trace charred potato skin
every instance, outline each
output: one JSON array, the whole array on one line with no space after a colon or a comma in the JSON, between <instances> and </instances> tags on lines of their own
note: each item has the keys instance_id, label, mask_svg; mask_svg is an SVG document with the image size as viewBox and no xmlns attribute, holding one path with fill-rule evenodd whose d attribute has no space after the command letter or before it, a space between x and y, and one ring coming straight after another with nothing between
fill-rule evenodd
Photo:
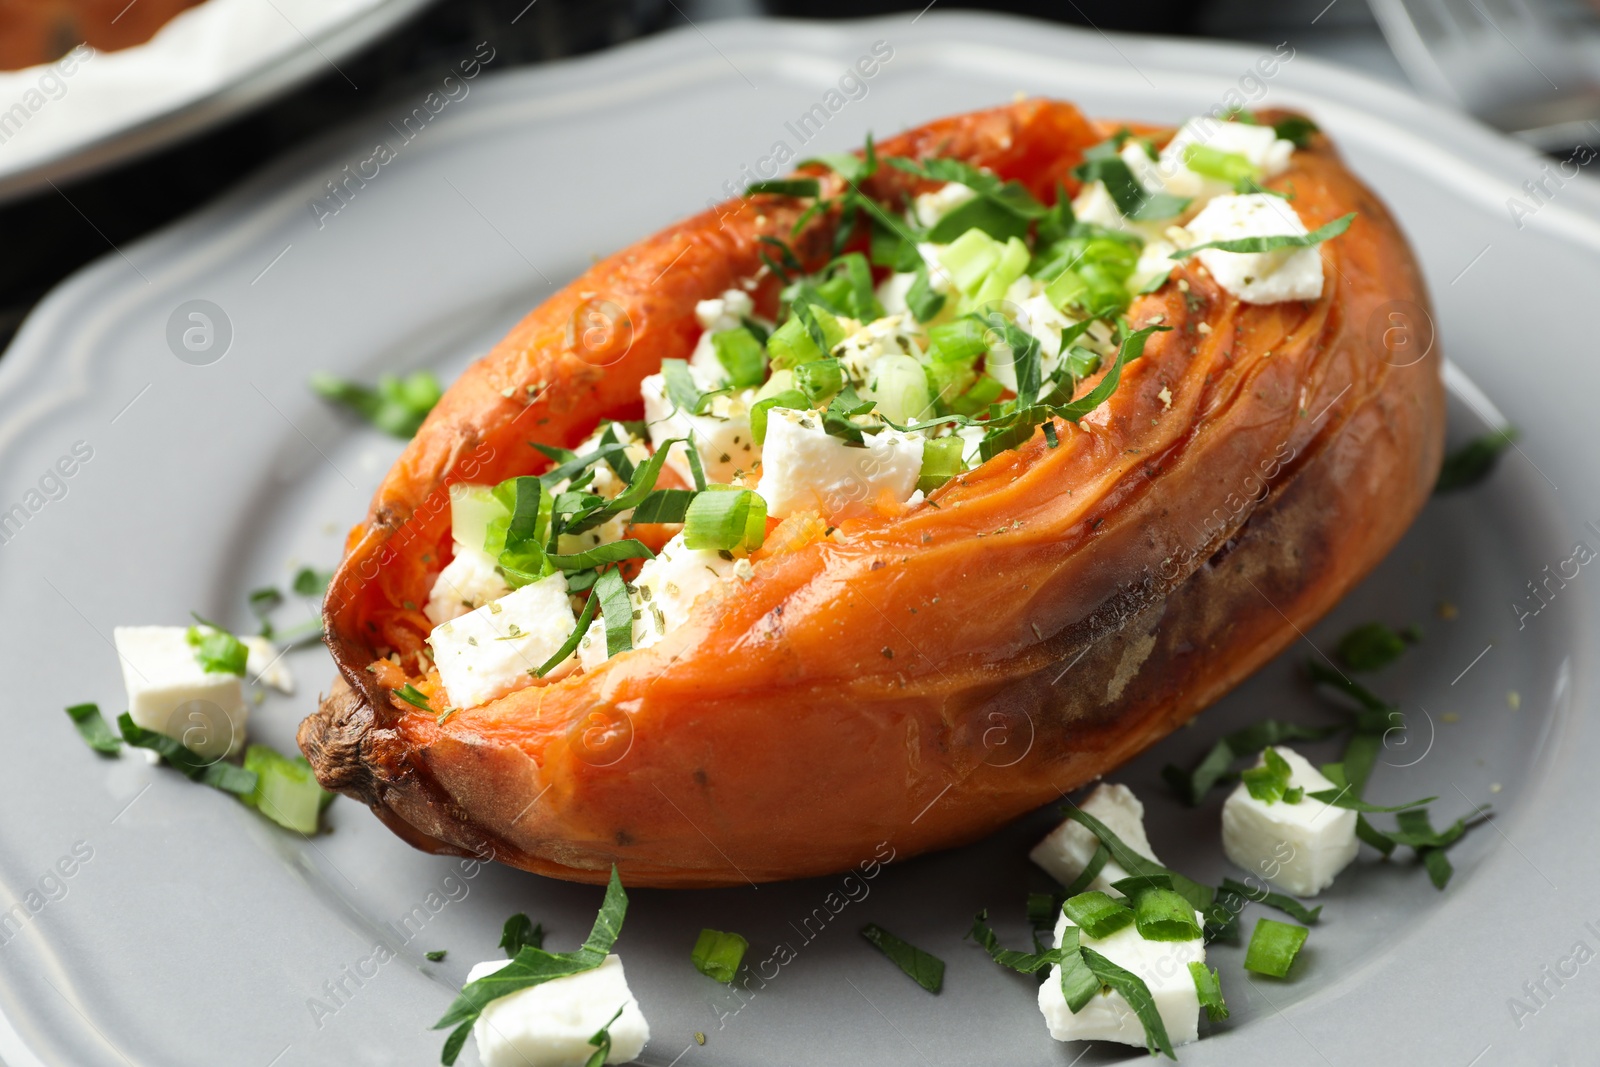
<instances>
[{"instance_id":1,"label":"charred potato skin","mask_svg":"<svg viewBox=\"0 0 1600 1067\"><path fill-rule=\"evenodd\" d=\"M1117 766L1175 729L1297 639L1388 552L1426 501L1443 455L1444 398L1437 350L1402 366L1378 338L1390 312L1431 316L1421 272L1388 212L1318 136L1280 179L1309 227L1357 211L1351 231L1324 247L1324 296L1305 305L1241 306L1189 260L1164 290L1136 300L1130 320L1165 324L1109 402L1050 449L1040 437L938 491L934 507L845 524L828 540L764 560L738 594L702 600L688 626L660 645L616 659L591 675L524 690L440 724L388 695L402 668L369 670L379 646L414 653L427 626L403 605L422 602L448 538L447 480L494 481L530 469L525 438L571 445L601 418L630 414L640 378L693 346L692 304L758 271L761 235L787 233L799 206L773 196L727 203L602 262L534 312L451 389L378 492L366 522L354 529L326 605L327 634L342 677L299 734L323 785L365 801L401 837L420 848L489 857L544 875L600 883L615 862L629 885L712 886L809 876L846 868L891 846L898 857L967 842ZM1023 181L1044 199L1113 124L1091 124L1065 103L1030 102L935 122L879 146L883 155L957 155ZM598 299L624 309L631 343L616 359L574 346L572 325ZM827 219L797 242L804 259L824 259ZM877 194L912 192L913 181L885 167Z\"/></svg>"}]
</instances>

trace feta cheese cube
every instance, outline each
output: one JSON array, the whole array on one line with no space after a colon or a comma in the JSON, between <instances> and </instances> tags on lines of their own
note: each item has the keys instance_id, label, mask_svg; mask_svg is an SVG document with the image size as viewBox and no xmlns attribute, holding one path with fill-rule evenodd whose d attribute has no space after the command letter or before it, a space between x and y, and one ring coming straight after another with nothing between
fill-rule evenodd
<instances>
[{"instance_id":1,"label":"feta cheese cube","mask_svg":"<svg viewBox=\"0 0 1600 1067\"><path fill-rule=\"evenodd\" d=\"M504 596L512 590L496 567L496 561L481 548L473 548L454 543L455 556L441 571L434 583L423 612L437 627Z\"/></svg>"},{"instance_id":2,"label":"feta cheese cube","mask_svg":"<svg viewBox=\"0 0 1600 1067\"><path fill-rule=\"evenodd\" d=\"M960 182L948 182L937 190L916 195L913 200L911 213L916 224L926 229L934 226L953 210L975 198L976 190Z\"/></svg>"},{"instance_id":3,"label":"feta cheese cube","mask_svg":"<svg viewBox=\"0 0 1600 1067\"><path fill-rule=\"evenodd\" d=\"M204 757L220 759L241 749L245 743L248 711L239 674L207 671L196 658L196 649L187 642L188 627L139 626L113 628L114 643L121 661L129 714L137 725L177 739Z\"/></svg>"},{"instance_id":4,"label":"feta cheese cube","mask_svg":"<svg viewBox=\"0 0 1600 1067\"><path fill-rule=\"evenodd\" d=\"M750 295L742 290L729 289L719 297L696 302L696 317L703 330L690 359L691 367L711 381L720 384L726 379L726 372L717 357L711 336L718 332L735 329L744 324L743 320L754 316L754 306Z\"/></svg>"},{"instance_id":5,"label":"feta cheese cube","mask_svg":"<svg viewBox=\"0 0 1600 1067\"><path fill-rule=\"evenodd\" d=\"M755 390L714 397L709 412L699 415L679 410L666 393L664 376L658 374L644 377L641 387L649 436L653 445L658 449L666 440L688 438L696 443L708 481L732 483L737 474L754 470L762 455L751 434L748 411L754 400ZM686 484L693 484L685 446L673 445L666 462ZM710 381L690 365L701 390L710 391L717 387L716 381Z\"/></svg>"},{"instance_id":6,"label":"feta cheese cube","mask_svg":"<svg viewBox=\"0 0 1600 1067\"><path fill-rule=\"evenodd\" d=\"M1161 151L1155 167L1160 185L1154 186L1174 195L1202 199L1230 192L1231 188L1227 183L1198 174L1187 167L1184 157L1189 146L1203 146L1220 152L1242 156L1260 170L1263 179L1271 177L1287 169L1294 149L1293 143L1277 137L1272 127L1235 122L1221 122L1205 116L1189 119ZM1136 172L1144 182L1148 180L1146 173Z\"/></svg>"},{"instance_id":7,"label":"feta cheese cube","mask_svg":"<svg viewBox=\"0 0 1600 1067\"><path fill-rule=\"evenodd\" d=\"M448 698L453 707L473 708L535 682L532 672L552 656L573 632L576 622L570 603L564 574L552 574L435 628L427 639Z\"/></svg>"},{"instance_id":8,"label":"feta cheese cube","mask_svg":"<svg viewBox=\"0 0 1600 1067\"><path fill-rule=\"evenodd\" d=\"M1318 246L1289 248L1259 253L1235 253L1209 248L1195 254L1219 285L1246 303L1263 304L1316 299L1322 294L1323 280L1322 257ZM1195 243L1289 234L1306 235L1307 228L1287 201L1268 194L1217 196L1185 227Z\"/></svg>"},{"instance_id":9,"label":"feta cheese cube","mask_svg":"<svg viewBox=\"0 0 1600 1067\"><path fill-rule=\"evenodd\" d=\"M473 1034L482 1067L584 1067L597 1048L588 1042L603 1027L607 1027L612 1045L606 1064L630 1063L641 1054L649 1039L649 1026L627 983L621 959L613 953L597 968L536 985L488 1002L474 1025ZM468 972L468 982L490 975L508 965L511 960L493 960L474 965ZM623 1013L607 1025L620 1007Z\"/></svg>"},{"instance_id":10,"label":"feta cheese cube","mask_svg":"<svg viewBox=\"0 0 1600 1067\"><path fill-rule=\"evenodd\" d=\"M834 347L833 354L840 362L843 371L854 387L861 388L869 382L874 364L885 355L894 354L920 358L922 354L918 331L913 316L906 314L892 314L863 325Z\"/></svg>"},{"instance_id":11,"label":"feta cheese cube","mask_svg":"<svg viewBox=\"0 0 1600 1067\"><path fill-rule=\"evenodd\" d=\"M825 433L819 412L773 408L769 413L760 480L755 490L766 500L769 516L781 518L803 508L815 508L830 517L887 503L902 504L915 490L922 463L924 437L891 429L864 434L864 448Z\"/></svg>"},{"instance_id":12,"label":"feta cheese cube","mask_svg":"<svg viewBox=\"0 0 1600 1067\"><path fill-rule=\"evenodd\" d=\"M734 575L738 561L724 558L718 551L689 549L684 545L683 534L679 533L666 543L654 559L645 561L632 585L631 599L634 605L633 648L644 648L655 644L686 620L699 597ZM580 643L579 658L584 670L592 670L608 658L603 618L596 618Z\"/></svg>"},{"instance_id":13,"label":"feta cheese cube","mask_svg":"<svg viewBox=\"0 0 1600 1067\"><path fill-rule=\"evenodd\" d=\"M1149 843L1143 823L1144 807L1131 790L1122 784L1103 783L1095 788L1079 806L1081 810L1097 819L1136 853L1159 863ZM1029 854L1030 859L1065 886L1071 885L1087 865L1098 847L1098 841L1088 829L1067 819L1039 843ZM1111 884L1129 876L1128 872L1113 860L1108 860L1098 876L1088 884L1087 890L1097 890L1117 895Z\"/></svg>"},{"instance_id":14,"label":"feta cheese cube","mask_svg":"<svg viewBox=\"0 0 1600 1067\"><path fill-rule=\"evenodd\" d=\"M1130 925L1101 940L1080 932L1080 943L1145 981L1171 1041L1175 1046L1197 1040L1200 1005L1198 994L1188 964L1206 960L1203 938L1179 942L1147 941ZM1038 991L1038 1002L1052 1037L1059 1041L1104 1040L1144 1047L1144 1028L1129 1002L1118 992L1101 990L1075 1014L1068 1008L1060 986L1060 964L1056 964ZM1071 921L1062 913L1056 925L1053 944L1058 947ZM1204 921L1196 911L1197 925Z\"/></svg>"},{"instance_id":15,"label":"feta cheese cube","mask_svg":"<svg viewBox=\"0 0 1600 1067\"><path fill-rule=\"evenodd\" d=\"M1357 813L1307 797L1293 804L1282 801L1267 803L1252 797L1242 782L1225 801L1222 812L1223 849L1231 862L1288 893L1302 897L1313 896L1331 884L1335 878L1356 856L1360 847L1356 835ZM1290 788L1302 788L1308 793L1333 788L1333 784L1303 757L1288 747L1277 746L1275 750L1291 768Z\"/></svg>"},{"instance_id":16,"label":"feta cheese cube","mask_svg":"<svg viewBox=\"0 0 1600 1067\"><path fill-rule=\"evenodd\" d=\"M259 636L242 636L241 640L248 650L246 677L257 683L269 686L286 694L292 694L294 690L293 678L286 661L285 652L277 648L269 639Z\"/></svg>"}]
</instances>

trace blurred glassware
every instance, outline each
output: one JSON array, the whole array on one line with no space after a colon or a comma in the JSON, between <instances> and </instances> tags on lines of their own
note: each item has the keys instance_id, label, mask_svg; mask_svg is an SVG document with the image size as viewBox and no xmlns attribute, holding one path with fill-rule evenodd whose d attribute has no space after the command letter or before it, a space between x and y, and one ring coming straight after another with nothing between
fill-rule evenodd
<instances>
[{"instance_id":1,"label":"blurred glassware","mask_svg":"<svg viewBox=\"0 0 1600 1067\"><path fill-rule=\"evenodd\" d=\"M1394 53L1416 87L1425 94L1462 108L1485 122L1547 151L1557 151L1600 134L1600 85L1583 43L1600 40L1600 24L1593 10L1578 4L1549 3L1544 0L1370 0L1372 9Z\"/></svg>"}]
</instances>

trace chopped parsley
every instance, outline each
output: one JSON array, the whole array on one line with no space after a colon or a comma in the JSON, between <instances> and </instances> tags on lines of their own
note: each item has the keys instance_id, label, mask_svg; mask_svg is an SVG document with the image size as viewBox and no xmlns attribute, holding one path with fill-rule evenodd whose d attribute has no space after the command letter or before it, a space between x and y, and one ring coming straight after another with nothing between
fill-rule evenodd
<instances>
[{"instance_id":1,"label":"chopped parsley","mask_svg":"<svg viewBox=\"0 0 1600 1067\"><path fill-rule=\"evenodd\" d=\"M248 649L237 637L213 623L206 621L196 614L195 618L203 625L190 626L186 633L186 641L195 651L195 659L207 673L227 673L241 676L245 674L248 657Z\"/></svg>"}]
</instances>

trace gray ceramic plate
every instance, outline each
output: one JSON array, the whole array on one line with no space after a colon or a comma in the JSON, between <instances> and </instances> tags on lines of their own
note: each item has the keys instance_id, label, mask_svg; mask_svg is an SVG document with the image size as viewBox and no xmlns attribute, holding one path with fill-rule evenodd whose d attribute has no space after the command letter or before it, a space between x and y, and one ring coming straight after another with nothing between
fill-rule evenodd
<instances>
[{"instance_id":1,"label":"gray ceramic plate","mask_svg":"<svg viewBox=\"0 0 1600 1067\"><path fill-rule=\"evenodd\" d=\"M416 104L400 99L181 224L84 270L39 306L0 365L0 505L28 513L0 547L0 643L7 667L0 881L22 908L0 922L0 1053L12 1066L435 1063L440 1036L428 1031L473 961L494 956L500 922L519 909L542 919L556 948L575 947L594 915L600 892L497 868L463 877L455 861L415 853L347 799L329 809L333 833L308 842L275 829L230 799L131 757L103 762L83 747L59 710L83 699L121 709L113 624L184 621L190 608L244 627L246 591L286 580L295 562L329 565L398 446L327 411L304 386L317 368L359 377L425 365L452 376L531 306L591 261L701 207L773 147L874 40L895 50L862 99L845 101L806 149L845 150L863 137L1030 92L1075 98L1092 113L1176 121L1254 85L1258 50L1099 36L1010 20L936 14L830 27L751 23L690 29L572 65L488 78L319 225L309 204ZM1331 715L1298 681L1299 663L1357 621L1420 622L1427 640L1375 684L1405 704L1417 728L1374 775L1375 799L1438 794L1440 815L1491 802L1498 816L1455 849L1456 880L1440 894L1414 865L1364 859L1337 882L1295 981L1250 980L1236 948L1214 949L1234 1017L1182 1054L1188 1064L1591 1063L1597 977L1572 952L1600 947L1592 667L1598 577L1566 565L1578 540L1600 548L1600 489L1590 456L1599 378L1588 316L1600 293L1600 197L1571 179L1517 227L1506 204L1540 168L1525 149L1388 89L1297 57L1264 82L1269 101L1309 109L1392 206L1419 249L1438 302L1438 341L1455 361L1452 436L1457 444L1505 413L1525 434L1488 485L1432 503L1396 553L1302 644L1118 776L1148 800L1152 841L1165 861L1211 881L1229 873L1218 847L1217 803L1188 812L1163 793L1158 768L1193 758L1222 731L1266 715L1321 722ZM962 935L978 908L993 908L1005 939L1025 945L1023 896L1047 884L1024 855L1055 817L1046 809L972 847L893 866L828 922L813 917L840 879L705 892L638 891L619 946L654 1033L646 1064L1059 1064L1144 1060L1137 1050L1054 1044L1045 1033L1030 980L1000 971ZM758 962L787 941L796 958L744 1000L693 973L686 956L701 925L745 932ZM877 920L949 962L943 996L922 993L855 934ZM283 749L333 668L317 647L293 656L302 691L257 709L256 733ZM167 333L193 300L210 301L218 328L211 350L176 359ZM1517 618L1530 586L1563 567L1538 614ZM46 473L76 446L93 455L58 485ZM75 848L93 855L64 879L51 872Z\"/></svg>"}]
</instances>

